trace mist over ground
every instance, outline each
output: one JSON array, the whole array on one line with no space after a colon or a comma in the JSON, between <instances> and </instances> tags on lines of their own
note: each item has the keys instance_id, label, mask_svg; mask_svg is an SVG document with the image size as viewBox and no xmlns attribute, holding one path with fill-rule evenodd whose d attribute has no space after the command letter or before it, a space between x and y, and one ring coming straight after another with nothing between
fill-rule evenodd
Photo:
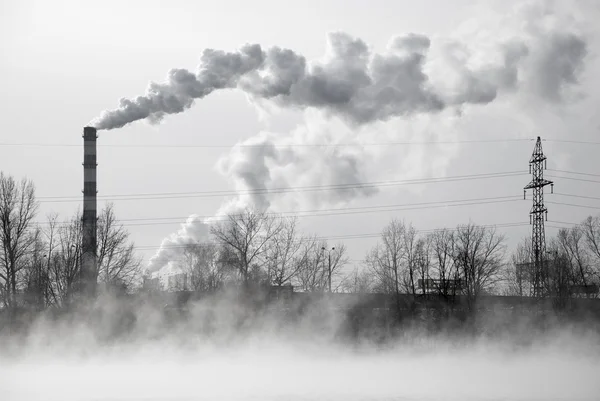
<instances>
[{"instance_id":1,"label":"mist over ground","mask_svg":"<svg viewBox=\"0 0 600 401\"><path fill-rule=\"evenodd\" d=\"M95 306L67 312L51 312L22 318L20 327L3 328L0 349L0 387L8 390L5 400L373 400L597 400L600 390L597 374L600 369L600 324L588 314L566 317L547 311L491 311L462 315L455 313L433 316L428 311L405 313L398 324L373 311L350 317L363 300L357 299L340 304L323 296L310 301L275 302L261 305L234 294L223 294L209 298L191 301L177 308L147 299L130 300L102 297Z\"/></svg>"}]
</instances>

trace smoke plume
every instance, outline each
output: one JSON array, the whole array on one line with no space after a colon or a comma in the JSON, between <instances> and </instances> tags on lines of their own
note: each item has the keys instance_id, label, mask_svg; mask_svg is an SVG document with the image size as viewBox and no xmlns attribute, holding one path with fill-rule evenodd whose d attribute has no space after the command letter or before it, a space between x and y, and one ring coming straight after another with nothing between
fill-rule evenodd
<instances>
[{"instance_id":1,"label":"smoke plume","mask_svg":"<svg viewBox=\"0 0 600 401\"><path fill-rule=\"evenodd\" d=\"M279 106L302 109L314 108L342 117L352 124L361 124L420 113L435 113L449 107L459 107L470 104L484 104L494 101L501 93L523 90L548 101L560 101L570 85L576 84L588 49L585 39L571 24L562 24L548 10L529 7L518 15L524 27L481 49L467 41L447 40L434 47L431 39L425 35L413 33L392 37L384 52L375 52L362 40L342 32L330 33L327 37L326 53L322 59L308 62L305 57L289 49L274 47L265 49L259 44L247 44L233 52L211 49L204 50L196 73L183 69L172 69L163 83L150 83L145 95L121 100L118 108L104 112L90 124L99 129L114 129L142 119L157 124L165 115L180 113L190 108L196 99L201 99L216 90L237 88L255 99L269 101Z\"/></svg>"},{"instance_id":2,"label":"smoke plume","mask_svg":"<svg viewBox=\"0 0 600 401\"><path fill-rule=\"evenodd\" d=\"M200 242L205 242L209 240L209 228L199 216L191 215L181 227L180 230L164 239L161 243L159 250L150 260L147 269L147 273L152 273L157 271L173 262L177 262L183 247L190 244L194 244Z\"/></svg>"}]
</instances>

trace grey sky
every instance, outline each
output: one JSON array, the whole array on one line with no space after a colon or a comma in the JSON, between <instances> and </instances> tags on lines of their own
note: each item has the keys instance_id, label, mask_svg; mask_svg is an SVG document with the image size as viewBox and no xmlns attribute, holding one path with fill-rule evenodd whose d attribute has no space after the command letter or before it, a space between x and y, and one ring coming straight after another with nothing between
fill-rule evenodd
<instances>
[{"instance_id":1,"label":"grey sky","mask_svg":"<svg viewBox=\"0 0 600 401\"><path fill-rule=\"evenodd\" d=\"M161 82L172 67L195 70L204 47L232 51L247 43L290 48L310 61L323 57L328 32L340 30L360 39L380 53L393 36L409 33L425 34L434 44L454 36L486 54L486 45L520 25L514 19L500 20L502 15L513 11L521 2L480 1L475 8L467 1L424 1L327 1L292 3L271 1L169 2L147 1L140 2L34 1L4 2L0 11L0 71L2 78L0 143L38 143L75 145L50 147L0 146L1 169L15 176L33 178L43 202L39 219L51 211L69 217L81 202L49 202L55 196L81 197L82 127L103 110L115 108L120 98L142 95L149 81ZM559 2L584 20L571 24L586 35L587 55L579 80L558 103L554 100L558 75L571 82L563 60L578 49L567 41L542 41L524 70L524 91L504 94L494 102L430 115L403 117L359 127L348 126L338 119L325 117L315 110L258 112L241 90L216 92L197 102L187 112L166 117L160 125L153 126L141 121L110 131L100 131L98 178L99 195L229 190L246 188L236 175L240 159L227 148L148 147L144 145L230 145L243 140L267 140L277 144L340 142L368 143L426 141L454 141L541 137L549 139L599 141L597 55L599 48L593 20L599 9L593 2ZM287 186L325 185L341 179L335 173L353 159L359 181L383 181L525 170L534 142L525 142L375 146L334 151L330 148L294 148L293 162L278 166L271 173ZM270 198L274 211L288 211L417 203L520 195L530 177L523 176L384 187L369 196L356 196L349 204L311 194ZM377 233L393 216L410 221L419 229L429 229L473 221L480 224L527 222L530 200L494 204L302 218L304 229L325 236ZM200 197L114 201L120 219L180 217L182 222L190 215L212 216L227 200L220 197ZM544 146L551 169L600 174L596 159L600 146L545 141ZM128 225L137 245L158 247L162 239L178 229L179 224ZM600 197L600 183L556 178L556 193ZM597 210L548 203L550 221L577 222ZM376 239L345 239L352 259L360 259ZM549 201L600 207L598 200L548 195ZM511 246L530 231L530 226L498 228L507 235ZM442 83L452 82L453 76L431 73ZM564 176L600 181L600 177L553 173ZM149 258L154 251L144 248L144 255ZM548 236L557 230L548 228ZM528 23L540 18L533 15Z\"/></svg>"}]
</instances>

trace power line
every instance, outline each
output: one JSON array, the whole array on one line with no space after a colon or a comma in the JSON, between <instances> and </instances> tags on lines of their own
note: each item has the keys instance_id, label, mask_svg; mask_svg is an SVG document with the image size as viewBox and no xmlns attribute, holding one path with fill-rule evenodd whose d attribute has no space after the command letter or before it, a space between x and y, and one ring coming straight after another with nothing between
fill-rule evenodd
<instances>
[{"instance_id":1,"label":"power line","mask_svg":"<svg viewBox=\"0 0 600 401\"><path fill-rule=\"evenodd\" d=\"M549 171L552 171L557 172L571 174L589 176L596 177L600 177L600 174L584 173L580 172L576 172L572 171L564 170L546 169Z\"/></svg>"},{"instance_id":2,"label":"power line","mask_svg":"<svg viewBox=\"0 0 600 401\"><path fill-rule=\"evenodd\" d=\"M557 221L549 220L550 223L554 223L568 225L575 226L581 224L579 223L567 222Z\"/></svg>"},{"instance_id":3,"label":"power line","mask_svg":"<svg viewBox=\"0 0 600 401\"><path fill-rule=\"evenodd\" d=\"M314 239L319 240L342 240L360 239L377 238L381 236L381 232L377 232L375 233L366 233L331 236L324 236L308 238L304 239L304 241L309 241ZM192 245L204 245L215 244L210 242L194 242L187 244L177 244L161 246L161 245L156 246L152 245L135 246L135 249L140 250L149 250L162 248L165 249L180 249ZM479 228L509 228L529 225L529 222L516 222L512 223L505 223L485 225L475 225ZM452 231L457 231L459 228L432 228L434 229L414 230L418 233L425 234L443 230Z\"/></svg>"},{"instance_id":4,"label":"power line","mask_svg":"<svg viewBox=\"0 0 600 401\"><path fill-rule=\"evenodd\" d=\"M564 176L557 176L553 175L548 177L558 179L563 179L576 181L587 182L596 183L600 183L600 181L596 180L585 179L581 178L568 177Z\"/></svg>"},{"instance_id":5,"label":"power line","mask_svg":"<svg viewBox=\"0 0 600 401\"><path fill-rule=\"evenodd\" d=\"M318 144L274 144L270 143L254 144L223 144L219 145L197 144L166 144L162 145L142 144L131 145L117 144L98 144L97 147L116 148L157 148L162 149L171 148L192 149L204 148L208 149L241 147L242 148L259 148L267 146L276 148L303 147L313 148L318 147L353 147L376 146L413 145L463 144L474 143L502 143L531 141L531 138L508 138L506 139L472 140L452 140L430 141L402 141L380 142L350 143L336 143L328 144L324 143ZM15 143L1 142L0 146L13 147L81 147L81 144L49 143Z\"/></svg>"},{"instance_id":6,"label":"power line","mask_svg":"<svg viewBox=\"0 0 600 401\"><path fill-rule=\"evenodd\" d=\"M99 196L98 200L138 200L161 199L187 198L232 196L237 195L270 194L275 194L293 192L306 192L359 189L403 185L459 181L467 181L479 179L510 177L520 176L527 173L523 171L513 171L509 172L477 174L457 176L424 178L392 181L386 181L366 182L351 184L336 184L317 186L308 186L269 188L263 188L251 190L244 190L238 191L232 190L185 192L171 192L118 194ZM70 196L42 196L37 198L43 203L56 202L79 202L82 198Z\"/></svg>"},{"instance_id":7,"label":"power line","mask_svg":"<svg viewBox=\"0 0 600 401\"><path fill-rule=\"evenodd\" d=\"M600 197L584 196L582 195L566 194L554 192L554 195L564 196L568 197L572 197L585 199L596 200L600 200Z\"/></svg>"},{"instance_id":8,"label":"power line","mask_svg":"<svg viewBox=\"0 0 600 401\"><path fill-rule=\"evenodd\" d=\"M440 201L403 204L371 206L327 209L316 209L300 211L289 211L265 213L266 215L290 217L322 217L340 215L360 214L378 212L386 212L410 210L441 208L459 206L467 206L502 203L520 201L521 196L504 196L502 197L494 197L470 199ZM125 219L120 219L119 222L134 222L119 224L125 226L163 225L168 224L183 224L182 220L187 220L189 216L184 217L168 217ZM229 216L216 217L213 215L195 216L199 219L204 219L213 218L217 221L227 220ZM63 221L55 223L59 226L63 226L71 224L71 222ZM38 222L37 225L49 225L49 222ZM166 222L153 220L178 220ZM231 216L241 216L238 213Z\"/></svg>"},{"instance_id":9,"label":"power line","mask_svg":"<svg viewBox=\"0 0 600 401\"><path fill-rule=\"evenodd\" d=\"M379 142L351 143L346 143L294 144L264 144L217 144L213 145L205 144L137 144L133 145L119 144L97 144L98 147L112 148L143 149L153 148L162 149L167 149L171 148L178 149L228 149L236 147L247 148L260 148L266 146L271 146L277 148L303 147L312 148L324 147L328 148L335 147L350 147L412 145L430 145L487 143L492 144L496 143L527 142L533 141L535 138L504 138L506 139L458 140L422 141L401 141ZM77 148L81 147L81 144L61 143L31 143L1 142L0 147L56 147ZM542 139L546 142L565 143L591 145L600 145L600 142L590 141L564 140L556 139Z\"/></svg>"},{"instance_id":10,"label":"power line","mask_svg":"<svg viewBox=\"0 0 600 401\"><path fill-rule=\"evenodd\" d=\"M591 209L600 210L600 207L584 205L575 204L565 203L559 202L547 201L547 203L559 205L574 207L584 208Z\"/></svg>"},{"instance_id":11,"label":"power line","mask_svg":"<svg viewBox=\"0 0 600 401\"><path fill-rule=\"evenodd\" d=\"M600 145L600 142L590 141L567 140L552 139L545 139L542 141L561 143L568 143L579 144L583 144Z\"/></svg>"}]
</instances>

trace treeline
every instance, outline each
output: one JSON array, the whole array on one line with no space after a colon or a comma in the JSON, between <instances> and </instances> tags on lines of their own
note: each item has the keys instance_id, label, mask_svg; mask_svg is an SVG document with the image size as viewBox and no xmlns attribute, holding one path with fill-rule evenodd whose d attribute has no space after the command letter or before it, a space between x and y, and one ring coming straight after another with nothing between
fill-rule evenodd
<instances>
[{"instance_id":1,"label":"treeline","mask_svg":"<svg viewBox=\"0 0 600 401\"><path fill-rule=\"evenodd\" d=\"M362 261L350 263L344 244L331 245L325 240L299 232L296 217L284 217L248 209L238 214L227 216L211 225L211 240L201 243L183 245L180 258L175 267L179 271L167 285L167 289L209 292L230 284L249 283L279 286L293 285L297 291L320 292L324 291L362 293L410 294L415 297L428 294L451 301L458 296L463 296L471 307L481 295L531 296L533 283L531 263L531 238L524 238L514 253L507 252L506 237L493 227L473 224L458 225L455 229L441 229L423 234L410 224L394 219L383 229L376 245L368 251ZM589 217L579 225L560 230L556 238L549 238L544 261L548 273L546 278L547 296L563 300L573 297L598 297L598 284L600 280L600 217ZM152 288L152 280L146 280L147 288Z\"/></svg>"},{"instance_id":2,"label":"treeline","mask_svg":"<svg viewBox=\"0 0 600 401\"><path fill-rule=\"evenodd\" d=\"M82 236L82 226L80 212L65 221L61 221L57 215L49 215L45 223L39 224L35 222L40 207L35 195L35 185L29 180L18 181L0 171L0 305L5 308L16 307L28 307L40 309L50 306L66 306L78 292ZM97 228L98 242L98 261L95 275L101 287L107 290L123 291L133 286L140 277L141 259L136 256L133 243L129 239L129 234L117 221L112 204L99 213Z\"/></svg>"},{"instance_id":3,"label":"treeline","mask_svg":"<svg viewBox=\"0 0 600 401\"><path fill-rule=\"evenodd\" d=\"M210 238L206 241L181 245L172 267L178 273L169 277L166 289L210 292L232 285L284 286L293 285L296 291L407 294L417 296L432 294L450 301L460 294L471 305L483 294L530 296L533 281L529 264L531 260L531 241L526 237L512 254L507 251L506 238L494 228L471 223L425 233L419 231L409 223L394 219L383 229L375 246L359 261L350 261L344 243L332 244L316 235L308 235L300 231L298 219L247 209L239 213L216 219L210 228ZM39 208L34 185L30 180L17 181L12 177L0 172L0 302L3 307L24 306L39 308L68 305L78 291L82 232L80 213L65 221L54 215L48 216L44 224L35 223ZM555 238L549 238L545 260L547 266L549 295L561 300L576 296L597 297L600 280L600 216L588 218L577 226L561 229ZM128 232L117 220L113 206L109 205L99 213L97 229L98 240L96 276L100 290L126 292L165 289L158 279L145 275Z\"/></svg>"}]
</instances>

